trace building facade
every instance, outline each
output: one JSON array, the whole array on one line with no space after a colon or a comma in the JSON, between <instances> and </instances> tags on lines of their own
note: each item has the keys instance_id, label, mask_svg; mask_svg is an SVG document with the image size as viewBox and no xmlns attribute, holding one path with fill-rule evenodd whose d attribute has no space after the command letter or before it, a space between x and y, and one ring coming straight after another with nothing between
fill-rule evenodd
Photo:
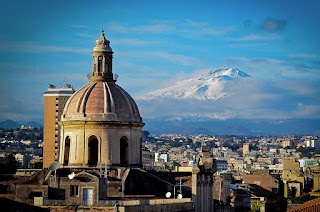
<instances>
[{"instance_id":1,"label":"building facade","mask_svg":"<svg viewBox=\"0 0 320 212\"><path fill-rule=\"evenodd\" d=\"M43 135L44 139L43 152L43 168L48 168L51 163L58 160L59 156L60 134L60 129L58 124L61 119L61 116L65 105L70 96L75 92L71 85L67 85L62 88L57 87L53 85L49 85L48 90L44 94L44 131Z\"/></svg>"},{"instance_id":2,"label":"building facade","mask_svg":"<svg viewBox=\"0 0 320 212\"><path fill-rule=\"evenodd\" d=\"M249 153L250 152L250 148L249 144L243 144L243 155L245 155Z\"/></svg>"}]
</instances>

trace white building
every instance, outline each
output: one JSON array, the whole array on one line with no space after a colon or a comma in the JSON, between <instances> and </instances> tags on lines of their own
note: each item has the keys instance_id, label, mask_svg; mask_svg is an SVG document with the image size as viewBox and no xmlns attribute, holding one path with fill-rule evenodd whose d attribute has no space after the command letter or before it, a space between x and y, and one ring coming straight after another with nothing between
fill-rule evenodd
<instances>
[{"instance_id":1,"label":"white building","mask_svg":"<svg viewBox=\"0 0 320 212\"><path fill-rule=\"evenodd\" d=\"M145 149L143 150L142 151L142 165L144 169L151 170L154 168L155 158L155 153L150 151L151 150Z\"/></svg>"},{"instance_id":2,"label":"white building","mask_svg":"<svg viewBox=\"0 0 320 212\"><path fill-rule=\"evenodd\" d=\"M163 154L155 153L155 162L166 162L170 161L169 156L168 154L164 154L163 152Z\"/></svg>"},{"instance_id":3,"label":"white building","mask_svg":"<svg viewBox=\"0 0 320 212\"><path fill-rule=\"evenodd\" d=\"M320 146L320 141L318 137L314 137L310 138L311 139L305 141L306 147L319 148Z\"/></svg>"}]
</instances>

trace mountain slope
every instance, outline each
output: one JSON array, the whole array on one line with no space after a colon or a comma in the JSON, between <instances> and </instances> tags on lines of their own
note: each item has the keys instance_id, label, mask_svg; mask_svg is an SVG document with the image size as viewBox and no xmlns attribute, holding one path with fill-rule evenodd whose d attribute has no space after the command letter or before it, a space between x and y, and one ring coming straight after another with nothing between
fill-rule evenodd
<instances>
[{"instance_id":1,"label":"mountain slope","mask_svg":"<svg viewBox=\"0 0 320 212\"><path fill-rule=\"evenodd\" d=\"M202 134L225 135L227 134L232 135L254 135L256 136L261 135L266 136L270 135L275 136L283 136L292 134L299 135L320 135L320 119L309 120L307 119L297 119L275 120L266 120L230 119L226 120L210 119L198 119L186 118L175 120L165 117L160 117L153 119L145 119L146 124L143 130L146 130L153 134L159 135L162 134L178 134L195 135Z\"/></svg>"},{"instance_id":2,"label":"mountain slope","mask_svg":"<svg viewBox=\"0 0 320 212\"><path fill-rule=\"evenodd\" d=\"M203 100L210 99L215 100L219 99L228 95L228 92L225 91L225 88L232 80L239 79L246 77L250 77L249 75L243 72L236 68L230 68L228 69L218 69L210 71L209 72L196 77L191 77L177 82L173 85L168 87L156 90L138 97L138 99L149 100L161 98L184 99L194 99Z\"/></svg>"},{"instance_id":3,"label":"mountain slope","mask_svg":"<svg viewBox=\"0 0 320 212\"><path fill-rule=\"evenodd\" d=\"M26 123L23 125L37 128L42 128L43 126L43 125L35 121L31 121Z\"/></svg>"},{"instance_id":4,"label":"mountain slope","mask_svg":"<svg viewBox=\"0 0 320 212\"><path fill-rule=\"evenodd\" d=\"M0 129L15 129L20 127L21 125L20 123L10 120L5 120L7 121L0 122Z\"/></svg>"}]
</instances>

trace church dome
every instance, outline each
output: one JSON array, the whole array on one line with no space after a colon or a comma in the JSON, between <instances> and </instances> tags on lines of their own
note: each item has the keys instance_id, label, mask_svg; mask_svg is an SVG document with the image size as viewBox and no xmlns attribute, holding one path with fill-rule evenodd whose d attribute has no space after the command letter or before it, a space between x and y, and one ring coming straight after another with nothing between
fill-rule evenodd
<instances>
[{"instance_id":1,"label":"church dome","mask_svg":"<svg viewBox=\"0 0 320 212\"><path fill-rule=\"evenodd\" d=\"M117 77L113 73L112 67L113 52L110 46L110 42L105 38L104 31L102 31L100 38L97 40L92 52L92 72L88 76L90 82L77 91L70 97L65 105L64 110L59 123L60 129L60 138L59 161L64 166L85 168L86 167L96 167L104 165L109 166L119 166L124 167L128 166L137 167L141 167L142 163L142 128L144 125L137 106L134 100L126 91L116 84Z\"/></svg>"},{"instance_id":2,"label":"church dome","mask_svg":"<svg viewBox=\"0 0 320 212\"><path fill-rule=\"evenodd\" d=\"M138 108L135 102L132 98L126 91L113 82L96 81L98 82L92 82L86 85L81 88L75 93L70 98L66 104L63 114L63 120L67 120L98 121L107 121L130 122L142 122Z\"/></svg>"},{"instance_id":3,"label":"church dome","mask_svg":"<svg viewBox=\"0 0 320 212\"><path fill-rule=\"evenodd\" d=\"M142 123L142 119L140 116L138 108L135 102L132 98L126 91L116 84L116 78L113 73L112 68L112 64L113 52L110 46L110 41L105 38L104 30L102 32L100 38L97 40L92 52L92 57L93 61L92 72L89 76L89 83L81 88L71 96L65 106L62 118L62 121L102 121L121 122Z\"/></svg>"}]
</instances>

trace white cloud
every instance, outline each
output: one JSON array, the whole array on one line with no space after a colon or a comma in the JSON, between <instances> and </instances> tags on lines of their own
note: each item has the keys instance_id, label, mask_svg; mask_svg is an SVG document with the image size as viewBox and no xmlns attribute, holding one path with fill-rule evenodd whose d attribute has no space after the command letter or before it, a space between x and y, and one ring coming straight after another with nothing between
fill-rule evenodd
<instances>
[{"instance_id":1,"label":"white cloud","mask_svg":"<svg viewBox=\"0 0 320 212\"><path fill-rule=\"evenodd\" d=\"M276 32L282 30L286 27L287 23L287 21L283 19L279 19L271 17L267 17L265 21L264 21L262 25L262 29L267 32Z\"/></svg>"},{"instance_id":2,"label":"white cloud","mask_svg":"<svg viewBox=\"0 0 320 212\"><path fill-rule=\"evenodd\" d=\"M316 59L320 58L320 55L315 54L303 53L299 53L297 54L291 54L287 55L291 58L307 59Z\"/></svg>"},{"instance_id":3,"label":"white cloud","mask_svg":"<svg viewBox=\"0 0 320 212\"><path fill-rule=\"evenodd\" d=\"M112 22L108 23L108 29L113 32L130 33L157 33L172 32L176 29L172 23L161 21L163 22L161 22L157 21L159 22L154 22L147 25L134 26L134 27L122 24L123 23L117 22Z\"/></svg>"},{"instance_id":4,"label":"white cloud","mask_svg":"<svg viewBox=\"0 0 320 212\"><path fill-rule=\"evenodd\" d=\"M77 25L69 25L69 27L77 29L86 29L90 28L86 25L79 24Z\"/></svg>"},{"instance_id":5,"label":"white cloud","mask_svg":"<svg viewBox=\"0 0 320 212\"><path fill-rule=\"evenodd\" d=\"M200 61L196 58L184 55L178 54L174 54L166 52L156 51L144 51L130 52L126 51L128 52L119 52L118 54L128 59L129 58L152 58L156 60L158 62L156 63L161 63L161 59L172 63L184 66L194 66L198 64L199 62Z\"/></svg>"},{"instance_id":6,"label":"white cloud","mask_svg":"<svg viewBox=\"0 0 320 212\"><path fill-rule=\"evenodd\" d=\"M0 51L11 52L23 52L34 53L61 52L69 53L84 54L88 54L92 50L88 48L71 47L65 46L57 46L41 44L34 43L28 42L1 42L0 49Z\"/></svg>"},{"instance_id":7,"label":"white cloud","mask_svg":"<svg viewBox=\"0 0 320 212\"><path fill-rule=\"evenodd\" d=\"M150 24L131 27L118 22L110 22L108 25L111 31L125 33L163 33L174 34L186 37L191 35L196 36L213 36L224 35L234 31L235 27L233 26L216 27L212 26L206 22L197 22L190 20L179 21L177 20L154 20L148 23Z\"/></svg>"},{"instance_id":8,"label":"white cloud","mask_svg":"<svg viewBox=\"0 0 320 212\"><path fill-rule=\"evenodd\" d=\"M275 34L267 35L262 35L250 34L252 35L248 35L238 38L232 38L229 40L238 42L245 41L263 41L278 40L282 38L280 36Z\"/></svg>"},{"instance_id":9,"label":"white cloud","mask_svg":"<svg viewBox=\"0 0 320 212\"><path fill-rule=\"evenodd\" d=\"M290 80L297 79L304 79L313 81L314 80L319 80L319 74L320 70L314 69L310 66L303 63L300 63L294 60L283 60L268 58L261 58L239 57L231 57L226 60L227 66L234 66L239 68L250 75L260 79L269 80L290 79Z\"/></svg>"},{"instance_id":10,"label":"white cloud","mask_svg":"<svg viewBox=\"0 0 320 212\"><path fill-rule=\"evenodd\" d=\"M97 39L97 35L94 35L90 33L81 31L82 32L76 32L75 34L76 36L92 40L95 41L93 40Z\"/></svg>"},{"instance_id":11,"label":"white cloud","mask_svg":"<svg viewBox=\"0 0 320 212\"><path fill-rule=\"evenodd\" d=\"M140 49L141 47L142 46L143 46L159 44L164 43L161 41L150 41L141 39L137 39L133 38L134 39L128 38L117 38L119 39L115 39L112 43L118 45L124 45L135 46L139 46Z\"/></svg>"},{"instance_id":12,"label":"white cloud","mask_svg":"<svg viewBox=\"0 0 320 212\"><path fill-rule=\"evenodd\" d=\"M186 20L184 23L186 29L188 29L192 35L199 35L197 36L204 35L213 35L211 36L223 35L228 34L235 30L235 28L234 26L216 27L212 26L205 22L198 22L190 20Z\"/></svg>"}]
</instances>

